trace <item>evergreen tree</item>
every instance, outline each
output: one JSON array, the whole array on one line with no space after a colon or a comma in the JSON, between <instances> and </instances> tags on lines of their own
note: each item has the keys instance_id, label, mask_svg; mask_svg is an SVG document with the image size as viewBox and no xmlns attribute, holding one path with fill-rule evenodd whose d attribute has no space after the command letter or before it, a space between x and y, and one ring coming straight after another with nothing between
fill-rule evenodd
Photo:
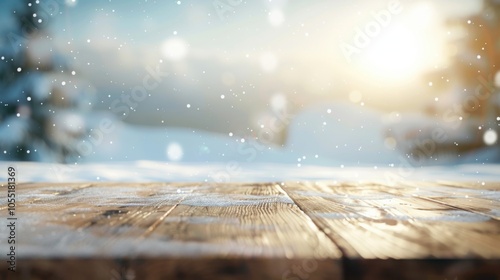
<instances>
[{"instance_id":1,"label":"evergreen tree","mask_svg":"<svg viewBox=\"0 0 500 280\"><path fill-rule=\"evenodd\" d=\"M9 160L52 161L67 162L78 154L76 144L88 131L83 113L90 103L88 92L79 87L75 76L75 72L62 56L54 51L51 45L51 39L46 32L46 27L49 19L47 14L42 9L41 0L21 0L17 1L2 1L1 8L4 16L0 31L0 159ZM48 17L42 18L42 13Z\"/></svg>"},{"instance_id":2,"label":"evergreen tree","mask_svg":"<svg viewBox=\"0 0 500 280\"><path fill-rule=\"evenodd\" d=\"M500 32L498 28L500 24L500 0L485 0L482 11L478 14L464 18L455 18L448 20L449 27L464 34L451 44L456 48L455 56L451 59L451 64L445 75L456 81L457 89L451 93L455 96L449 98L459 104L465 128L468 122L475 133L471 133L468 143L459 143L458 147L459 152L483 147L492 143L485 143L483 135L490 129L500 135L500 129L498 119L500 115L500 96L499 92L500 66ZM500 145L500 141L496 141L496 145Z\"/></svg>"}]
</instances>

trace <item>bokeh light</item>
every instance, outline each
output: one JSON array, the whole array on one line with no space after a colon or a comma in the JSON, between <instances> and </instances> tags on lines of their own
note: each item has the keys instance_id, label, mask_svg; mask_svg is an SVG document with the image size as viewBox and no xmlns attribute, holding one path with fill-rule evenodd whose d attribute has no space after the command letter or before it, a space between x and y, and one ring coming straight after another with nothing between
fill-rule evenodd
<instances>
[{"instance_id":1,"label":"bokeh light","mask_svg":"<svg viewBox=\"0 0 500 280\"><path fill-rule=\"evenodd\" d=\"M173 142L174 143L170 143L167 147L167 156L170 161L178 161L182 160L183 156L184 156L184 152L182 147L179 143Z\"/></svg>"}]
</instances>

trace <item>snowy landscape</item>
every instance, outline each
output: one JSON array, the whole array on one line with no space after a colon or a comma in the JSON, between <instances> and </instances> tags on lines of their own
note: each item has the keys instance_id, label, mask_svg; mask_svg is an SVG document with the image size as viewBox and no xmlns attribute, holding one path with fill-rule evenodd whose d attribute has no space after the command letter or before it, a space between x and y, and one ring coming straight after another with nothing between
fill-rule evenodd
<instances>
[{"instance_id":1,"label":"snowy landscape","mask_svg":"<svg viewBox=\"0 0 500 280\"><path fill-rule=\"evenodd\" d=\"M496 181L500 178L500 165L494 161L498 158L498 151L492 148L460 158L449 156L437 163L432 160L419 161L402 155L398 150L388 148L382 135L378 133L384 127L380 116L363 108L359 109L360 114L356 113L356 107L335 105L329 106L323 105L322 111L315 109L296 117L290 125L290 138L288 143L282 147L259 140L179 128L162 129L124 124L110 115L99 116L96 120L113 120L113 131L89 143L88 154L77 159L76 163L70 164L23 162L2 162L2 169L13 165L19 170L18 181L23 182L78 182L101 181L146 182L162 181L173 182L271 182L317 180L346 181L378 181L392 184L404 180L430 181L441 180L458 180L482 183ZM347 126L338 118L347 119ZM371 135L360 138L356 135Z\"/></svg>"},{"instance_id":2,"label":"snowy landscape","mask_svg":"<svg viewBox=\"0 0 500 280\"><path fill-rule=\"evenodd\" d=\"M242 279L500 279L500 0L311 0L307 1L265 0L156 1L152 0L0 0L0 170L1 202L0 279Z\"/></svg>"},{"instance_id":3,"label":"snowy landscape","mask_svg":"<svg viewBox=\"0 0 500 280\"><path fill-rule=\"evenodd\" d=\"M128 10L118 4L55 0L48 3L24 1L2 5L0 53L0 85L2 89L0 125L0 157L2 167L18 166L20 182L55 181L189 181L214 182L321 180L437 180L492 181L500 178L500 151L498 137L500 129L500 75L496 68L496 50L476 43L464 34L477 34L486 43L498 39L490 29L476 29L482 26L496 26L490 11L497 5L488 0L454 4L450 1L395 1L371 3L360 8L343 1L335 4L318 1L308 6L283 0L225 4L219 1L205 5L175 1L165 3L131 2ZM144 17L127 17L137 10L142 10ZM328 10L351 16L332 17ZM451 44L456 52L447 51Z\"/></svg>"}]
</instances>

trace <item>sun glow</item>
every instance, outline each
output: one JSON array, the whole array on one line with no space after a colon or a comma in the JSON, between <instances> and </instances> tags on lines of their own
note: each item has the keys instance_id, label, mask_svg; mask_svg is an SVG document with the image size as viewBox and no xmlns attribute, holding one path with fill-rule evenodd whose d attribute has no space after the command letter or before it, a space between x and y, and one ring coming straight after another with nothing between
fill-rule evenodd
<instances>
[{"instance_id":1,"label":"sun glow","mask_svg":"<svg viewBox=\"0 0 500 280\"><path fill-rule=\"evenodd\" d=\"M436 13L429 4L418 4L411 8L408 16L402 17L398 20L390 23L377 37L372 39L371 44L364 50L363 57L359 62L361 66L368 71L369 75L376 79L389 79L402 81L414 78L435 66L443 63L446 56L444 50L445 41L441 35Z\"/></svg>"},{"instance_id":2,"label":"sun glow","mask_svg":"<svg viewBox=\"0 0 500 280\"><path fill-rule=\"evenodd\" d=\"M168 59L173 61L177 61L181 60L187 55L188 51L188 45L185 41L181 39L176 37L172 37L163 42L163 44L161 50L163 54L164 57Z\"/></svg>"},{"instance_id":3,"label":"sun glow","mask_svg":"<svg viewBox=\"0 0 500 280\"><path fill-rule=\"evenodd\" d=\"M420 71L422 66L422 55L419 51L419 42L416 37L405 29L400 27L396 27L391 30L388 30L378 41L374 42L372 47L367 50L365 59L362 63L366 63L366 67L370 68L377 76L381 75L391 77L398 77L417 74L416 72Z\"/></svg>"}]
</instances>

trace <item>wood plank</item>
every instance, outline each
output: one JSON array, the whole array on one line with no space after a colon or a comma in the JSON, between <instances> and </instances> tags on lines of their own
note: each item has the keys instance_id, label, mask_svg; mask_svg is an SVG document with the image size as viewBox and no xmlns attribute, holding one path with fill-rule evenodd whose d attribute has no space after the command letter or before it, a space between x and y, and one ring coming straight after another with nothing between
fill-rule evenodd
<instances>
[{"instance_id":1,"label":"wood plank","mask_svg":"<svg viewBox=\"0 0 500 280\"><path fill-rule=\"evenodd\" d=\"M483 182L475 182L459 181L461 182L454 181L450 181L440 180L435 183L437 183L446 186L451 186L456 188L473 189L479 190L482 191L490 190L495 191L500 191L500 182L491 182L487 181Z\"/></svg>"},{"instance_id":2,"label":"wood plank","mask_svg":"<svg viewBox=\"0 0 500 280\"><path fill-rule=\"evenodd\" d=\"M276 184L178 184L156 183L144 184L94 183L90 184L26 184L18 186L19 256L19 265L25 269L27 274L43 278L44 273L67 263L69 267L76 267L76 263L101 259L103 264L95 264L102 271L112 271L114 258L131 263L131 268L145 278L136 279L162 279L180 274L205 279L236 277L242 279L279 278L292 278L298 273L306 273L309 279L341 279L341 252L321 230L290 199ZM100 280L90 272L79 269L91 278ZM65 273L58 269L52 273ZM0 269L4 269L5 264L0 264ZM0 234L5 233L5 229L1 229Z\"/></svg>"},{"instance_id":3,"label":"wood plank","mask_svg":"<svg viewBox=\"0 0 500 280\"><path fill-rule=\"evenodd\" d=\"M349 258L413 259L432 258L466 258L470 257L491 258L500 258L500 221L480 214L462 210L432 201L422 199L413 195L411 191L406 192L398 188L388 187L380 184L312 183L295 184L291 183L285 185L284 189L297 204L324 230ZM419 189L426 189L424 184Z\"/></svg>"},{"instance_id":4,"label":"wood plank","mask_svg":"<svg viewBox=\"0 0 500 280\"><path fill-rule=\"evenodd\" d=\"M498 208L498 184L487 184L484 189L475 183L461 185L455 182L404 182L390 187L376 182L354 183L319 183L256 184L129 183L18 184L18 246L19 271L14 277L6 272L6 263L0 263L0 279L88 279L164 279L168 278L227 279L485 279L500 279L500 225L496 215ZM0 227L0 235L6 235L6 229ZM0 218L5 219L5 211L0 211ZM0 210L7 208L3 201Z\"/></svg>"},{"instance_id":5,"label":"wood plank","mask_svg":"<svg viewBox=\"0 0 500 280\"><path fill-rule=\"evenodd\" d=\"M441 195L441 191L433 186L427 189L426 184L416 183L394 187L390 187L376 183L290 183L282 187L290 196L339 247L344 253L343 271L345 279L500 279L500 222L480 212L475 213L427 199L423 193Z\"/></svg>"},{"instance_id":6,"label":"wood plank","mask_svg":"<svg viewBox=\"0 0 500 280\"><path fill-rule=\"evenodd\" d=\"M438 198L435 197L431 198L435 201L466 210L477 213L481 213L498 220L500 220L500 183L492 182L479 182L459 184L455 182L440 182L441 185L457 188L461 190L465 189L467 191L464 194L466 199L456 199L456 197L452 197L442 196Z\"/></svg>"},{"instance_id":7,"label":"wood plank","mask_svg":"<svg viewBox=\"0 0 500 280\"><path fill-rule=\"evenodd\" d=\"M395 186L388 188L382 188L387 192L397 194L403 192L409 195L441 204L445 205L450 208L477 213L495 219L500 220L500 184L488 182L484 184L480 183L467 183L459 184L451 182L443 183L435 182L402 182L399 186Z\"/></svg>"}]
</instances>

